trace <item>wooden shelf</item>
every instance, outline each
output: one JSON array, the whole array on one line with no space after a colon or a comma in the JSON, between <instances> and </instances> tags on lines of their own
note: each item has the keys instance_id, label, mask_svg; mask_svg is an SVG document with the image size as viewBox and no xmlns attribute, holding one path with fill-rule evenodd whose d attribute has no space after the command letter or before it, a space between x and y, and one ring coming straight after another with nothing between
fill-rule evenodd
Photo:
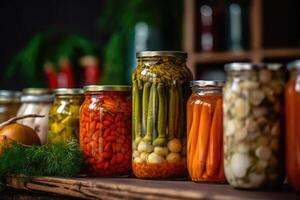
<instances>
[{"instance_id":1,"label":"wooden shelf","mask_svg":"<svg viewBox=\"0 0 300 200\"><path fill-rule=\"evenodd\" d=\"M239 52L232 52L228 51L224 52L195 52L196 32L196 21L195 17L197 16L195 13L196 0L185 0L184 9L184 35L183 46L185 50L189 55L188 62L187 64L194 75L195 79L197 72L196 64L215 63L223 63L230 62L247 61L255 63L263 62L262 61L267 58L275 58L296 57L300 57L300 48L280 48L264 49L263 44L263 0L251 0L249 4L250 35L251 37L249 43L251 48L247 51Z\"/></svg>"},{"instance_id":2,"label":"wooden shelf","mask_svg":"<svg viewBox=\"0 0 300 200\"><path fill-rule=\"evenodd\" d=\"M23 178L14 178L8 179L5 186L17 189L39 192L43 192L60 195L90 199L156 199L165 200L176 199L218 199L222 200L257 199L286 199L291 200L296 199L300 199L300 194L295 194L286 184L281 191L273 192L246 191L234 189L228 185L222 184L204 184L194 183L190 181L173 181L143 180L132 178L70 178L34 177L31 181L27 181Z\"/></svg>"}]
</instances>

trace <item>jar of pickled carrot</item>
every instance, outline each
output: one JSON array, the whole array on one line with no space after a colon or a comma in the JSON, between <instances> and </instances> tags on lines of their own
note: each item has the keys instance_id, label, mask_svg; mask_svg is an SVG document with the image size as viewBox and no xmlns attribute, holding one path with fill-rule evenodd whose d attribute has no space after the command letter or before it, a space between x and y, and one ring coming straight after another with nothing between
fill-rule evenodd
<instances>
[{"instance_id":1,"label":"jar of pickled carrot","mask_svg":"<svg viewBox=\"0 0 300 200\"><path fill-rule=\"evenodd\" d=\"M300 59L289 64L288 68L290 72L290 78L286 86L285 91L285 111L286 135L285 133L286 138L285 143L286 141L286 166L288 178L288 182L292 185L294 189L300 192L300 126L299 122L300 116Z\"/></svg>"},{"instance_id":2,"label":"jar of pickled carrot","mask_svg":"<svg viewBox=\"0 0 300 200\"><path fill-rule=\"evenodd\" d=\"M84 155L86 166L86 173L91 176L108 176L129 175L131 171L131 116L131 86L100 86L92 85L84 87L85 95L85 99L80 109L80 146Z\"/></svg>"},{"instance_id":3,"label":"jar of pickled carrot","mask_svg":"<svg viewBox=\"0 0 300 200\"><path fill-rule=\"evenodd\" d=\"M284 140L283 127L283 92L284 86L282 65L274 63L263 64L241 63L231 63L224 66L227 73L227 80L224 89L224 102L223 106L224 110L224 166L226 179L233 188L254 189L270 189L277 188L282 184L284 177L284 148L283 144Z\"/></svg>"},{"instance_id":4,"label":"jar of pickled carrot","mask_svg":"<svg viewBox=\"0 0 300 200\"><path fill-rule=\"evenodd\" d=\"M224 168L223 163L223 123L222 100L222 88L224 84L224 81L209 81L201 80L199 81L191 81L192 93L187 103L187 157L188 172L192 180L196 182L213 182L220 183L225 182Z\"/></svg>"},{"instance_id":5,"label":"jar of pickled carrot","mask_svg":"<svg viewBox=\"0 0 300 200\"><path fill-rule=\"evenodd\" d=\"M138 65L132 76L133 92L133 158L132 163L133 171L136 177L153 179L185 177L187 175L186 158L186 127L185 123L186 105L187 98L190 93L188 82L192 79L191 73L186 66L186 62L187 54L183 52L159 51L145 51L137 54L138 60Z\"/></svg>"}]
</instances>

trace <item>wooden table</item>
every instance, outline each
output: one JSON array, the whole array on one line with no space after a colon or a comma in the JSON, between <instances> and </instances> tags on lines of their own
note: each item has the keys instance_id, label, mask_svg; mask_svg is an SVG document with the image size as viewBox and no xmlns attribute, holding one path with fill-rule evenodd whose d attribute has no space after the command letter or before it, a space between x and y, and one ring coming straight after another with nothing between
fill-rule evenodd
<instances>
[{"instance_id":1,"label":"wooden table","mask_svg":"<svg viewBox=\"0 0 300 200\"><path fill-rule=\"evenodd\" d=\"M10 178L5 185L11 188L25 190L42 192L73 197L89 199L157 199L161 200L182 199L217 199L226 200L249 199L283 199L287 200L300 199L300 194L297 194L290 189L286 184L282 190L274 192L252 191L237 190L232 188L228 185L214 184L201 184L188 181L167 181L147 180L143 180L132 178L70 178L36 177L26 181L24 178Z\"/></svg>"}]
</instances>

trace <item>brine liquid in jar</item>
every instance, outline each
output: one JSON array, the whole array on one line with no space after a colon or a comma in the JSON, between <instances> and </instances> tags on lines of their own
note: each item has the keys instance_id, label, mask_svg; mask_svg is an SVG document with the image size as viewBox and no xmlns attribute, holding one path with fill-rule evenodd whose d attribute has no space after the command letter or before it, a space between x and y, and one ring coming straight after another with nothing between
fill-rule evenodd
<instances>
[{"instance_id":1,"label":"brine liquid in jar","mask_svg":"<svg viewBox=\"0 0 300 200\"><path fill-rule=\"evenodd\" d=\"M54 90L55 95L55 99L53 104L49 112L49 126L48 143L56 143L74 141L79 141L79 110L84 98L82 89L72 88L61 88Z\"/></svg>"},{"instance_id":2,"label":"brine liquid in jar","mask_svg":"<svg viewBox=\"0 0 300 200\"><path fill-rule=\"evenodd\" d=\"M232 63L225 66L227 73L227 81L224 90L224 164L226 178L230 185L236 188L251 189L269 189L278 188L282 183L284 176L284 165L283 126L282 122L283 116L283 73L281 64L264 64L256 65L249 63Z\"/></svg>"},{"instance_id":3,"label":"brine liquid in jar","mask_svg":"<svg viewBox=\"0 0 300 200\"><path fill-rule=\"evenodd\" d=\"M110 176L129 175L131 171L131 156L132 152L131 143L131 123L132 113L131 108L132 104L131 97L131 86L119 86L115 85L109 86L102 86L92 85L84 87L85 93L85 99L80 110L80 146L83 152L85 163L85 171L87 175L94 176Z\"/></svg>"},{"instance_id":4,"label":"brine liquid in jar","mask_svg":"<svg viewBox=\"0 0 300 200\"><path fill-rule=\"evenodd\" d=\"M222 89L225 81L206 81L202 80L200 81L191 81L192 93L187 103L187 165L189 174L192 180L196 182L205 182L222 183L226 182L224 173L223 132L223 112Z\"/></svg>"},{"instance_id":5,"label":"brine liquid in jar","mask_svg":"<svg viewBox=\"0 0 300 200\"><path fill-rule=\"evenodd\" d=\"M300 117L300 60L296 60L288 65L290 73L290 77L285 89L285 114L286 132L285 137L286 147L285 151L286 155L286 167L287 171L288 181L293 187L296 191L300 192L300 125L299 121Z\"/></svg>"},{"instance_id":6,"label":"brine liquid in jar","mask_svg":"<svg viewBox=\"0 0 300 200\"><path fill-rule=\"evenodd\" d=\"M141 178L155 179L184 177L187 175L186 160L186 127L185 123L186 103L188 97L190 93L189 88L189 82L192 78L191 73L186 66L186 60L187 54L183 52L169 52L147 51L137 53L138 65L132 76L133 92L132 90L133 100L133 148L132 163L133 171L136 177Z\"/></svg>"}]
</instances>

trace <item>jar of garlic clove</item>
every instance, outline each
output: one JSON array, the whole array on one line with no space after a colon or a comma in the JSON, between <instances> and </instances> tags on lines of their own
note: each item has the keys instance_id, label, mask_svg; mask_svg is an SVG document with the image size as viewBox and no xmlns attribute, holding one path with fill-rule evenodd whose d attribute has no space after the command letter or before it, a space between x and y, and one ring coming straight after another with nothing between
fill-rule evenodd
<instances>
[{"instance_id":1,"label":"jar of garlic clove","mask_svg":"<svg viewBox=\"0 0 300 200\"><path fill-rule=\"evenodd\" d=\"M284 162L283 158L284 154L283 149L282 118L283 110L282 103L284 82L283 81L283 73L281 64L264 64L256 65L248 63L231 63L224 66L227 73L227 81L224 90L224 165L226 178L230 185L236 188L251 189L257 189L276 188L280 186L284 177Z\"/></svg>"}]
</instances>

